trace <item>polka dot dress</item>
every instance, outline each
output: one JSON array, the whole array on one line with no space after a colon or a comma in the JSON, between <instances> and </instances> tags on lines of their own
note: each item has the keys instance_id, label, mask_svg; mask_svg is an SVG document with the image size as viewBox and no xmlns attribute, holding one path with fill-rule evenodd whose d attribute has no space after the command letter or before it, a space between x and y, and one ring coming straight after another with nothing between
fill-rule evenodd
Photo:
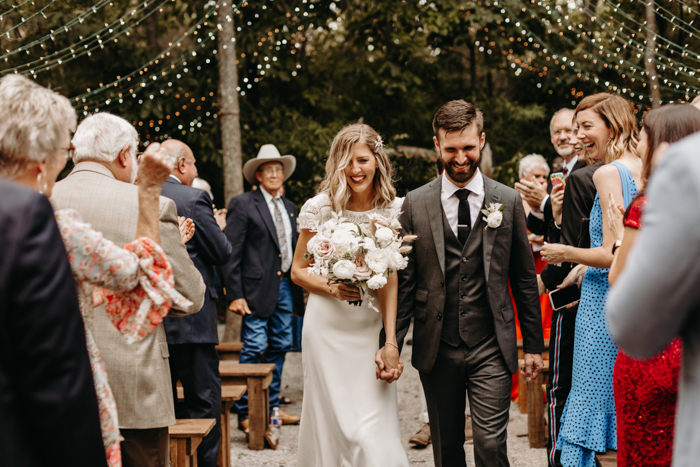
<instances>
[{"instance_id":1,"label":"polka dot dress","mask_svg":"<svg viewBox=\"0 0 700 467\"><path fill-rule=\"evenodd\" d=\"M607 329L604 313L606 296L609 288L608 275L609 270L589 267L582 283L580 304L576 318L572 386L561 419L562 423L556 449L562 451L561 462L564 467L596 467L595 454L610 449L617 450L616 419L613 391L613 372L618 350ZM591 248L602 246L602 211L597 194L590 217ZM638 192L631 172L620 162L612 162L620 171L625 208Z\"/></svg>"}]
</instances>

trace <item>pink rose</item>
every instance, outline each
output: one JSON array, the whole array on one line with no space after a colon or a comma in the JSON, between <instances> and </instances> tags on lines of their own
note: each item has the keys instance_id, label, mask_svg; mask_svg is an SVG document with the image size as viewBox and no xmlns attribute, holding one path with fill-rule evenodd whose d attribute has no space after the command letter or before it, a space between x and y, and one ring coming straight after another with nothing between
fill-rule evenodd
<instances>
[{"instance_id":1,"label":"pink rose","mask_svg":"<svg viewBox=\"0 0 700 467\"><path fill-rule=\"evenodd\" d=\"M370 279L372 275L372 271L364 260L364 256L358 255L355 259L354 263L356 267L356 270L353 278L358 281L366 281Z\"/></svg>"},{"instance_id":2,"label":"pink rose","mask_svg":"<svg viewBox=\"0 0 700 467\"><path fill-rule=\"evenodd\" d=\"M314 246L313 251L314 259L322 261L330 260L335 253L336 249L333 243L328 239L320 239Z\"/></svg>"},{"instance_id":3,"label":"pink rose","mask_svg":"<svg viewBox=\"0 0 700 467\"><path fill-rule=\"evenodd\" d=\"M370 231L374 234L379 228L386 227L388 228L390 224L390 220L379 214L373 213L369 215Z\"/></svg>"}]
</instances>

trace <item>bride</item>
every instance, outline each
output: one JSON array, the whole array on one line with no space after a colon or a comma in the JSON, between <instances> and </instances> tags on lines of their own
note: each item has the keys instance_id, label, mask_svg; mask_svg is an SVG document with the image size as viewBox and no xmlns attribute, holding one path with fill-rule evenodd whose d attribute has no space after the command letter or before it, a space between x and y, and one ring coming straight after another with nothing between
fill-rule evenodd
<instances>
[{"instance_id":1,"label":"bride","mask_svg":"<svg viewBox=\"0 0 700 467\"><path fill-rule=\"evenodd\" d=\"M397 197L392 182L392 169L378 133L367 124L354 124L346 127L337 134L332 143L324 180L320 183L319 194L305 203L298 218L300 236L291 271L292 280L310 292L306 309L302 340L304 380L304 390L298 451L298 465L303 467L350 466L404 467L409 464L401 443L396 385L388 384L400 377L403 367L395 340L398 281L396 273L389 277L386 286L374 292L381 314L372 310L365 299L359 308L347 302L361 300L360 290L355 287L343 284L327 285L327 279L306 273L310 262L304 258L307 243L316 234L312 230L338 212L349 221L369 225L368 213L378 213L390 218L398 214L404 200ZM377 351L382 326L386 333L386 345Z\"/></svg>"}]
</instances>

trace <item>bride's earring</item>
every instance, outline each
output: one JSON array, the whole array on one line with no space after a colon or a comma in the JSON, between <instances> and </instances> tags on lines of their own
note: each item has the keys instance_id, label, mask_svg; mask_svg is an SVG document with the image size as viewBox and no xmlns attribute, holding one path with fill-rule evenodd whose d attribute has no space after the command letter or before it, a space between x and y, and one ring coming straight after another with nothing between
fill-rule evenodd
<instances>
[{"instance_id":1,"label":"bride's earring","mask_svg":"<svg viewBox=\"0 0 700 467\"><path fill-rule=\"evenodd\" d=\"M42 180L44 176L43 172L39 172L37 176L37 185L39 193L43 194L45 190L47 185L45 181L42 188Z\"/></svg>"}]
</instances>

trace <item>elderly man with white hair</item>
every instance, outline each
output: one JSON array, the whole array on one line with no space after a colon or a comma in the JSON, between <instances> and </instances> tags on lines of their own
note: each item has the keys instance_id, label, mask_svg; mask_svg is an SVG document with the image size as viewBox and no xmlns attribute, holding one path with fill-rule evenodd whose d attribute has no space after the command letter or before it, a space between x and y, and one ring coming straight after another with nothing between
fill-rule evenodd
<instances>
[{"instance_id":1,"label":"elderly man with white hair","mask_svg":"<svg viewBox=\"0 0 700 467\"><path fill-rule=\"evenodd\" d=\"M102 353L109 381L117 405L120 432L124 439L121 444L123 467L167 467L169 462L169 439L167 427L175 422L166 336L162 324L141 341L128 344L108 318L103 305L94 308L94 338ZM82 215L82 219L110 240L121 245L134 240L139 216L138 188L133 184L136 177L138 137L136 130L125 119L106 113L98 113L87 118L79 125L73 138L75 167L65 179L55 185L51 201L57 209L74 209ZM176 206L172 200L160 196L159 211L161 245L171 264L175 281L175 289L193 304L185 310L171 309L169 316L180 316L198 312L204 301L205 286L201 275L190 259L179 233Z\"/></svg>"}]
</instances>

